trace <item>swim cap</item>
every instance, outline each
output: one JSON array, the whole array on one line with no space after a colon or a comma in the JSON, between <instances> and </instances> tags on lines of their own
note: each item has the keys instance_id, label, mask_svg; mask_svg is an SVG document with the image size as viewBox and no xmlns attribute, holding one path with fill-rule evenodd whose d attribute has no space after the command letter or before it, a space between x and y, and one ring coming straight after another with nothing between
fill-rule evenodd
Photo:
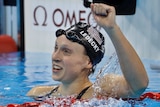
<instances>
[{"instance_id":1,"label":"swim cap","mask_svg":"<svg viewBox=\"0 0 160 107\"><path fill-rule=\"evenodd\" d=\"M104 36L94 28L88 24L80 22L76 24L71 26L71 27L66 30L64 30L60 29L56 31L56 37L58 37L62 35L62 34L66 35L66 38L73 42L76 42L84 46L88 56L89 56L90 59L93 65L93 66L100 62L104 55L105 50L104 47Z\"/></svg>"}]
</instances>

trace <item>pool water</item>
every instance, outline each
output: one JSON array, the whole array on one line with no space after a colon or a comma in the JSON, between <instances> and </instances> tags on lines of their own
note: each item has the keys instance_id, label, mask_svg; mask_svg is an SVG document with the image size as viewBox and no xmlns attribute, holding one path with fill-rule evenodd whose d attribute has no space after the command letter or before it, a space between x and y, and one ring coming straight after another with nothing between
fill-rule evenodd
<instances>
[{"instance_id":1,"label":"pool water","mask_svg":"<svg viewBox=\"0 0 160 107\"><path fill-rule=\"evenodd\" d=\"M26 102L31 102L35 101L31 98L26 96L26 93L33 87L37 85L51 85L58 84L58 82L53 81L51 75L52 75L51 70L51 54L45 53L25 53L25 59L24 57L22 57L24 54L19 52L16 53L2 54L0 54L0 106L4 106L10 104L22 104ZM156 63L160 64L160 61L151 60L147 59L142 60L144 64L148 74L150 80L149 85L145 92L160 92L160 83L159 85L160 77L160 70L157 70L151 69L150 65ZM160 107L160 101L157 101L152 99L146 98L145 100L141 101L135 101L131 100L127 102L121 100L109 99L107 102L109 106L110 107L130 107L132 106L134 102L134 106L139 107ZM108 57L106 57L102 60L102 64L101 64L97 67L97 71L103 65L105 64ZM90 77L94 83L95 79L97 73L96 73ZM97 102L96 99L92 99L89 103L93 103ZM103 106L100 103L99 106ZM93 104L96 106L97 104ZM77 107L77 105L74 106Z\"/></svg>"}]
</instances>

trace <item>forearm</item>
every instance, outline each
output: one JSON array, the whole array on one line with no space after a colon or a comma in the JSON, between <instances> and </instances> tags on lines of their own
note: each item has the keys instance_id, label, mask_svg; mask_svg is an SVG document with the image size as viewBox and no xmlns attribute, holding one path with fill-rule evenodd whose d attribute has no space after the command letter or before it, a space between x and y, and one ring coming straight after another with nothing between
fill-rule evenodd
<instances>
[{"instance_id":1,"label":"forearm","mask_svg":"<svg viewBox=\"0 0 160 107\"><path fill-rule=\"evenodd\" d=\"M125 78L129 86L133 92L134 93L139 93L141 94L147 86L148 84L148 77L146 73L145 69L139 57L132 46L131 45L125 37L118 26L116 24L113 28L107 29L107 28L105 29L108 34L109 35L112 42L114 46L118 56L121 68Z\"/></svg>"}]
</instances>

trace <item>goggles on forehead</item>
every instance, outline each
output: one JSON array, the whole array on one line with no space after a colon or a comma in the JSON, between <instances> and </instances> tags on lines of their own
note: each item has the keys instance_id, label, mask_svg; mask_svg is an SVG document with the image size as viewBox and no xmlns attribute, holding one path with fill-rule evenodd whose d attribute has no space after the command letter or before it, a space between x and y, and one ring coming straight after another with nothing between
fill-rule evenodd
<instances>
[{"instance_id":1,"label":"goggles on forehead","mask_svg":"<svg viewBox=\"0 0 160 107\"><path fill-rule=\"evenodd\" d=\"M73 31L67 31L66 34L67 39L68 39L74 42L78 42L78 44L81 40L82 41L77 34Z\"/></svg>"},{"instance_id":2,"label":"goggles on forehead","mask_svg":"<svg viewBox=\"0 0 160 107\"><path fill-rule=\"evenodd\" d=\"M70 29L66 30L66 31L62 29L58 29L56 32L56 37L58 37L62 35L63 33L65 35L67 39L71 40L71 41L79 43L83 45L82 38L79 37L76 33L77 32L75 32Z\"/></svg>"},{"instance_id":3,"label":"goggles on forehead","mask_svg":"<svg viewBox=\"0 0 160 107\"><path fill-rule=\"evenodd\" d=\"M86 28L87 29L88 24L84 23L80 23L79 21L78 25L77 23L75 27L75 25L72 26L68 29L66 31L62 29L57 30L56 33L56 37L58 37L63 34L66 35L67 39L72 40L70 41L76 42L81 41L81 39L77 34L75 31L72 31L76 29L77 30L85 29Z\"/></svg>"}]
</instances>

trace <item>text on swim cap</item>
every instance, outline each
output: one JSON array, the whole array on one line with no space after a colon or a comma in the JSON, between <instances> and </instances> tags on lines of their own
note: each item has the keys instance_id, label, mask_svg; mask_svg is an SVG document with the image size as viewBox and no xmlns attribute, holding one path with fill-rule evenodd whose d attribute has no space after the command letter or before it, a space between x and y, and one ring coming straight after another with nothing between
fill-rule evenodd
<instances>
[{"instance_id":1,"label":"text on swim cap","mask_svg":"<svg viewBox=\"0 0 160 107\"><path fill-rule=\"evenodd\" d=\"M83 31L80 32L80 33L91 45L95 51L96 52L98 52L100 50L98 46L95 41L94 41L92 37L91 37L86 33Z\"/></svg>"}]
</instances>

